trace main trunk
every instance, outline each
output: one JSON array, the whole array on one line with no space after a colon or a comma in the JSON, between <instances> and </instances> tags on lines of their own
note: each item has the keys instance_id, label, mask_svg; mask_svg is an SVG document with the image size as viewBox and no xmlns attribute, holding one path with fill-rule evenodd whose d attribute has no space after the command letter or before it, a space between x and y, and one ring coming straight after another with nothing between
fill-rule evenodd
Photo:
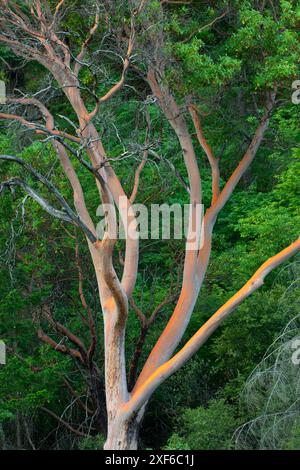
<instances>
[{"instance_id":1,"label":"main trunk","mask_svg":"<svg viewBox=\"0 0 300 470\"><path fill-rule=\"evenodd\" d=\"M104 450L137 450L138 444L138 434L139 424L135 420L124 422L120 422L117 420L108 426L108 433L106 442L104 446Z\"/></svg>"},{"instance_id":2,"label":"main trunk","mask_svg":"<svg viewBox=\"0 0 300 470\"><path fill-rule=\"evenodd\" d=\"M129 399L129 395L127 386L125 360L125 328L119 320L120 316L118 310L113 301L104 304L105 340L105 364L106 400L108 424L107 433L107 440L104 447L105 450L133 450L137 449L138 430L140 420L139 413L130 416L123 411L123 407Z\"/></svg>"},{"instance_id":3,"label":"main trunk","mask_svg":"<svg viewBox=\"0 0 300 470\"><path fill-rule=\"evenodd\" d=\"M116 418L108 423L108 431L107 438L106 442L104 446L104 450L137 450L138 446L139 430L141 421L144 413L144 408L137 413L129 418L119 417L121 418Z\"/></svg>"}]
</instances>

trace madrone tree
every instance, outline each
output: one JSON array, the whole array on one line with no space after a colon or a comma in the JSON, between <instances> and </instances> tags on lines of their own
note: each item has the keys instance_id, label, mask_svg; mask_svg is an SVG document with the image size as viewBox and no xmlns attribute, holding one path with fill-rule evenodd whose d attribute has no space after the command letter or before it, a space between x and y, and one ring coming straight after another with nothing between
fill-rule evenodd
<instances>
[{"instance_id":1,"label":"madrone tree","mask_svg":"<svg viewBox=\"0 0 300 470\"><path fill-rule=\"evenodd\" d=\"M265 277L274 269L294 255L300 247L300 238L263 263L246 283L200 327L192 337L175 353L188 325L205 276L211 255L213 231L218 215L249 168L265 137L272 114L281 101L281 91L287 87L286 80L294 75L297 50L295 43L293 2L254 2L253 8L246 2L218 2L213 11L208 2L133 0L123 1L97 0L90 2L31 0L19 1L1 0L0 23L1 27L0 42L22 59L39 63L61 90L77 118L74 132L58 128L56 118L42 98L46 93L9 95L0 115L1 120L18 121L20 125L33 132L44 142L51 142L73 191L73 208L51 182L29 163L13 155L1 155L0 160L24 167L24 178L10 177L1 183L1 192L20 187L52 216L77 227L85 236L97 279L104 324L105 380L107 418L107 437L105 449L136 449L138 445L138 430L148 402L156 389L190 359L240 303L263 285ZM107 102L123 92L129 72L147 88L148 100L158 106L170 128L170 139L176 138L180 146L186 170L186 177L181 176L170 160L170 179L175 174L185 186L190 198L189 231L196 227L197 207L202 201L201 177L195 149L199 144L211 168L211 202L205 212L199 244L191 249L186 246L179 296L170 300L174 303L173 312L135 382L128 386L125 356L125 330L130 303L141 321L142 341L151 322L134 302L134 295L139 263L138 223L132 205L136 197L151 147L147 138L142 153L143 157L136 170L133 191L127 195L114 169L114 164L95 125L95 117L99 118ZM239 76L250 96L240 96L240 108L251 101L256 114L256 128L252 135L247 137L248 145L230 176L223 182L221 160L210 145L202 126L203 107L210 107L209 113L217 112L222 93L232 84L239 85ZM84 69L92 69L91 59L100 61L102 52L104 57L110 54L122 60L119 78L101 97L94 89L87 90L82 80ZM91 174L97 186L101 204L109 204L117 210L105 210L106 228L104 236L99 239L88 207L83 189L74 165L75 159ZM72 15L75 8L84 8L86 19L92 23L86 36L78 47L78 33L75 41L66 19ZM122 264L122 276L117 275L115 251L116 239L114 233L117 211L125 227L126 243ZM74 345L64 350L78 360L88 361L91 355L77 337L61 325L55 325ZM217 57L209 57L200 34L204 31L213 31L216 39L210 39L219 49L226 40L227 48ZM280 49L288 37L293 46L290 69L281 72L274 64L287 56L288 52ZM26 172L39 182L48 193L48 199L26 182ZM32 107L38 111L40 119L29 120L24 110ZM57 344L40 330L40 338L57 349ZM211 83L210 96L203 96L203 82ZM256 95L249 84L250 79L258 89ZM279 32L283 41L280 46L276 43ZM242 48L251 49L247 56ZM90 111L91 99L96 103ZM268 43L271 52L264 50Z\"/></svg>"}]
</instances>

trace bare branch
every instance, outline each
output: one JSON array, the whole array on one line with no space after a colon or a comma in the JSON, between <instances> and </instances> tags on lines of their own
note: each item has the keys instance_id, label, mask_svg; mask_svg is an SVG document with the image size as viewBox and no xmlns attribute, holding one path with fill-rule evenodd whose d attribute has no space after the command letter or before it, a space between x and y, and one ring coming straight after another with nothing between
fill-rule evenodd
<instances>
[{"instance_id":1,"label":"bare branch","mask_svg":"<svg viewBox=\"0 0 300 470\"><path fill-rule=\"evenodd\" d=\"M197 34L211 27L217 22L224 18L228 13L229 12L229 8L227 8L223 13L215 18L209 23L205 25L198 28L190 33L187 38L180 42L184 43L188 42L191 39Z\"/></svg>"},{"instance_id":2,"label":"bare branch","mask_svg":"<svg viewBox=\"0 0 300 470\"><path fill-rule=\"evenodd\" d=\"M9 189L13 191L15 186L21 186L25 192L31 197L47 212L52 216L66 222L72 223L72 220L66 213L56 209L52 206L39 194L22 180L18 178L12 178L4 182L0 183L0 196L5 188Z\"/></svg>"},{"instance_id":3,"label":"bare branch","mask_svg":"<svg viewBox=\"0 0 300 470\"><path fill-rule=\"evenodd\" d=\"M81 354L83 361L86 361L87 356L87 352L85 347L82 341L73 333L70 330L60 323L54 320L54 327L56 331L67 337L71 343L72 342L75 346L77 346Z\"/></svg>"},{"instance_id":4,"label":"bare branch","mask_svg":"<svg viewBox=\"0 0 300 470\"><path fill-rule=\"evenodd\" d=\"M72 223L81 229L92 243L94 243L98 240L77 214L76 215L59 192L50 181L38 172L30 165L23 160L17 157L8 155L0 155L0 160L16 163L20 165L28 171L52 193L65 211L65 213L54 208L34 190L30 187L22 180L15 178L2 183L2 188L16 185L20 186L33 198L51 215L62 220Z\"/></svg>"},{"instance_id":5,"label":"bare branch","mask_svg":"<svg viewBox=\"0 0 300 470\"><path fill-rule=\"evenodd\" d=\"M213 208L215 214L219 213L226 203L239 182L241 178L245 173L249 167L255 157L263 139L266 131L269 125L270 116L273 109L275 105L276 91L275 90L269 94L265 113L258 127L246 152L224 187L214 205Z\"/></svg>"},{"instance_id":6,"label":"bare branch","mask_svg":"<svg viewBox=\"0 0 300 470\"><path fill-rule=\"evenodd\" d=\"M143 153L143 157L136 171L135 170L134 184L131 195L129 198L129 200L131 204L135 201L138 191L139 186L140 176L145 165L147 161L149 152L148 148L150 140L150 136L151 124L149 112L146 109L146 119L147 127L145 141L144 143L145 149Z\"/></svg>"},{"instance_id":7,"label":"bare branch","mask_svg":"<svg viewBox=\"0 0 300 470\"><path fill-rule=\"evenodd\" d=\"M40 409L48 414L54 418L61 424L62 424L70 431L80 437L89 437L89 435L82 432L76 429L67 422L57 415L57 414L45 407L41 406Z\"/></svg>"},{"instance_id":8,"label":"bare branch","mask_svg":"<svg viewBox=\"0 0 300 470\"><path fill-rule=\"evenodd\" d=\"M190 193L190 189L188 185L181 174L175 166L170 159L163 157L165 156L160 155L152 149L150 147L148 150L148 154L152 155L159 160L160 160L168 166L172 171L181 185L185 190L189 195Z\"/></svg>"},{"instance_id":9,"label":"bare branch","mask_svg":"<svg viewBox=\"0 0 300 470\"><path fill-rule=\"evenodd\" d=\"M83 43L81 47L80 53L78 54L76 58L76 62L74 68L74 73L77 77L82 66L82 64L81 63L85 55L86 49L89 44L91 41L98 28L99 24L99 7L97 4L96 9L95 21L94 24L90 30L88 36Z\"/></svg>"},{"instance_id":10,"label":"bare branch","mask_svg":"<svg viewBox=\"0 0 300 470\"><path fill-rule=\"evenodd\" d=\"M143 6L142 3L139 8L133 11L131 19L131 28L126 55L123 61L123 68L120 80L104 95L98 99L95 109L89 114L89 119L91 119L97 114L100 105L110 99L117 91L121 89L124 84L126 75L130 65L131 56L133 51L135 39L135 33L134 18L141 10Z\"/></svg>"},{"instance_id":11,"label":"bare branch","mask_svg":"<svg viewBox=\"0 0 300 470\"><path fill-rule=\"evenodd\" d=\"M84 365L84 361L80 352L77 350L70 348L63 344L58 343L51 338L47 335L44 332L40 327L37 332L38 338L45 343L49 345L56 351L58 351L64 354L68 354L69 355L74 359L79 360Z\"/></svg>"},{"instance_id":12,"label":"bare branch","mask_svg":"<svg viewBox=\"0 0 300 470\"><path fill-rule=\"evenodd\" d=\"M81 408L87 413L90 415L94 415L94 411L87 406L79 399L77 394L69 382L64 376L63 379L63 380L68 390L72 397L76 400L76 404Z\"/></svg>"},{"instance_id":13,"label":"bare branch","mask_svg":"<svg viewBox=\"0 0 300 470\"><path fill-rule=\"evenodd\" d=\"M38 134L49 134L55 137L56 136L62 137L74 142L78 143L82 142L80 138L64 132L64 131L46 129L45 127L36 123L30 122L25 119L21 116L13 114L4 113L0 113L0 119L10 120L14 120L19 122L26 127L34 130ZM35 104L32 102L37 100L21 98L23 99L16 99L8 98L7 100L8 102L24 104Z\"/></svg>"}]
</instances>

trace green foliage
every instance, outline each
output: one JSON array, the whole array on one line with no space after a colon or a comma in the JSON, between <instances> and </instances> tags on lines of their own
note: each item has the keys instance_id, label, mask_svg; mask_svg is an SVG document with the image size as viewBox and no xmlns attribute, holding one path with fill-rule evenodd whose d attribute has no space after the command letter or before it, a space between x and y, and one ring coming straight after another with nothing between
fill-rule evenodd
<instances>
[{"instance_id":1,"label":"green foliage","mask_svg":"<svg viewBox=\"0 0 300 470\"><path fill-rule=\"evenodd\" d=\"M229 449L231 446L231 438L233 433L236 428L238 422L235 416L235 408L228 404L222 399L214 399L209 402L207 407L199 407L195 409L187 409L182 412L179 418L180 434L173 434L168 441L165 450L189 449L193 450L197 449L204 450L216 450Z\"/></svg>"},{"instance_id":2,"label":"green foliage","mask_svg":"<svg viewBox=\"0 0 300 470\"><path fill-rule=\"evenodd\" d=\"M100 435L95 435L97 436L91 436L81 439L78 445L79 449L82 450L102 450L105 442L105 440L104 436Z\"/></svg>"},{"instance_id":3,"label":"green foliage","mask_svg":"<svg viewBox=\"0 0 300 470\"><path fill-rule=\"evenodd\" d=\"M292 435L286 443L283 450L300 450L300 424L295 423L297 424L296 425L292 430Z\"/></svg>"},{"instance_id":4,"label":"green foliage","mask_svg":"<svg viewBox=\"0 0 300 470\"><path fill-rule=\"evenodd\" d=\"M171 436L168 440L167 444L164 448L164 450L168 451L171 450L191 450L185 439L177 434L178 433L175 433L171 435Z\"/></svg>"},{"instance_id":5,"label":"green foliage","mask_svg":"<svg viewBox=\"0 0 300 470\"><path fill-rule=\"evenodd\" d=\"M299 339L299 292L299 267L297 261L282 271L279 277L284 276L289 280L289 284L280 301L278 310L282 313L288 313L288 320L280 333L276 337L265 353L263 358L254 369L246 381L241 394L241 402L248 412L245 422L236 432L235 440L237 448L280 449L285 449L287 445L292 446L298 433L300 413L298 395L299 373L298 355Z\"/></svg>"}]
</instances>

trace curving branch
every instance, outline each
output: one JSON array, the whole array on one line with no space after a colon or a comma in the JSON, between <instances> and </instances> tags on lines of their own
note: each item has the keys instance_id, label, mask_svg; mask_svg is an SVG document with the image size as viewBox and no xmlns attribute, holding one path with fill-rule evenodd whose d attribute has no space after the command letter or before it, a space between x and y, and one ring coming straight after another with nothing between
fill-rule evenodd
<instances>
[{"instance_id":1,"label":"curving branch","mask_svg":"<svg viewBox=\"0 0 300 470\"><path fill-rule=\"evenodd\" d=\"M14 187L19 186L31 197L47 212L52 216L66 222L72 223L72 219L64 212L56 209L52 206L38 193L33 189L24 181L18 178L12 178L4 182L0 183L0 196L4 190L4 189L8 189L14 192Z\"/></svg>"},{"instance_id":2,"label":"curving branch","mask_svg":"<svg viewBox=\"0 0 300 470\"><path fill-rule=\"evenodd\" d=\"M70 342L77 346L80 352L83 361L86 362L87 358L87 352L82 340L63 325L57 321L53 321L54 327L56 331L63 335L67 337Z\"/></svg>"},{"instance_id":3,"label":"curving branch","mask_svg":"<svg viewBox=\"0 0 300 470\"><path fill-rule=\"evenodd\" d=\"M64 425L67 429L79 437L89 437L89 435L83 432L76 429L72 426L66 421L64 420L55 413L47 408L43 406L40 407L40 409L48 414L58 421L59 423Z\"/></svg>"},{"instance_id":4,"label":"curving branch","mask_svg":"<svg viewBox=\"0 0 300 470\"><path fill-rule=\"evenodd\" d=\"M243 301L264 284L265 277L273 270L297 253L300 249L300 237L296 241L266 261L261 266L236 294L231 297L194 335L177 354L157 368L139 387L134 390L132 395L128 402L123 404L123 414L129 415L137 410L145 404L157 387L186 363L198 350L207 340L211 335L220 325Z\"/></svg>"},{"instance_id":5,"label":"curving branch","mask_svg":"<svg viewBox=\"0 0 300 470\"><path fill-rule=\"evenodd\" d=\"M80 352L79 351L72 348L70 348L63 344L58 343L51 338L40 328L39 328L37 332L38 338L43 342L47 344L53 348L56 351L69 355L74 359L79 361L80 363L84 364L84 360Z\"/></svg>"},{"instance_id":6,"label":"curving branch","mask_svg":"<svg viewBox=\"0 0 300 470\"><path fill-rule=\"evenodd\" d=\"M135 172L134 179L134 183L132 191L129 200L132 205L135 200L138 192L141 174L146 164L148 159L150 139L151 124L150 115L148 111L146 109L146 121L147 125L146 134L144 145L145 148L143 153L143 157Z\"/></svg>"},{"instance_id":7,"label":"curving branch","mask_svg":"<svg viewBox=\"0 0 300 470\"><path fill-rule=\"evenodd\" d=\"M40 124L28 121L21 116L15 114L5 113L0 113L0 119L7 120L14 120L19 122L24 126L35 131L36 134L51 135L54 137L58 137L65 138L73 142L80 143L81 139L80 138L68 133L54 129L48 129L44 126ZM33 100L34 99L27 99L23 98L21 99L17 99L7 98L6 102L25 104L34 104Z\"/></svg>"},{"instance_id":8,"label":"curving branch","mask_svg":"<svg viewBox=\"0 0 300 470\"><path fill-rule=\"evenodd\" d=\"M30 165L20 158L9 155L0 155L0 160L19 164L30 173L33 175L36 180L42 183L61 205L65 212L60 211L54 208L41 196L26 183L22 180L18 178L13 178L1 184L2 189L6 188L11 188L15 186L20 186L35 200L40 204L42 208L48 212L52 216L71 223L81 229L92 243L94 243L98 240L77 214L73 211L60 193L51 182L37 171Z\"/></svg>"},{"instance_id":9,"label":"curving branch","mask_svg":"<svg viewBox=\"0 0 300 470\"><path fill-rule=\"evenodd\" d=\"M271 114L276 104L276 95L277 91L276 89L268 94L265 112L256 130L248 148L243 157L223 188L213 207L214 214L217 215L228 201L232 193L256 156L258 150L263 140L265 133L268 128Z\"/></svg>"},{"instance_id":10,"label":"curving branch","mask_svg":"<svg viewBox=\"0 0 300 470\"><path fill-rule=\"evenodd\" d=\"M194 36L207 29L210 28L217 22L224 18L228 14L230 10L228 6L223 13L213 19L212 21L205 25L197 28L197 29L192 31L186 38L181 41L183 43L185 43L191 40Z\"/></svg>"},{"instance_id":11,"label":"curving branch","mask_svg":"<svg viewBox=\"0 0 300 470\"><path fill-rule=\"evenodd\" d=\"M188 108L192 118L196 132L198 140L206 155L208 159L211 168L212 176L212 205L215 203L219 195L220 187L219 189L220 181L220 175L219 164L218 160L215 156L211 147L207 141L204 135L200 120L199 113L195 105L189 105Z\"/></svg>"},{"instance_id":12,"label":"curving branch","mask_svg":"<svg viewBox=\"0 0 300 470\"><path fill-rule=\"evenodd\" d=\"M173 313L166 326L152 350L142 370L135 386L137 388L153 373L155 369L169 358L178 345L186 329L193 311L199 292L199 281L197 277L198 249L196 242L191 249L188 244L197 240L187 240L186 246L181 290L179 298ZM181 148L187 173L189 185L190 205L190 209L188 229L188 233L194 235L194 239L198 236L196 231L199 220L199 206L202 201L202 186L201 177L193 144L185 119L178 105L170 91L159 78L159 74L153 69L148 69L147 79L154 95L158 100L162 110L170 124L174 130Z\"/></svg>"},{"instance_id":13,"label":"curving branch","mask_svg":"<svg viewBox=\"0 0 300 470\"><path fill-rule=\"evenodd\" d=\"M100 97L96 97L96 105L93 111L89 113L87 117L87 121L91 120L95 117L99 110L101 104L107 101L118 91L122 88L125 82L126 75L130 65L130 60L133 48L133 40L134 36L130 36L128 46L127 52L125 57L123 60L123 68L122 72L121 77L117 83L111 87L109 91L107 91L104 95Z\"/></svg>"},{"instance_id":14,"label":"curving branch","mask_svg":"<svg viewBox=\"0 0 300 470\"><path fill-rule=\"evenodd\" d=\"M91 29L90 28L89 34L85 40L82 44L81 49L75 60L76 60L76 62L74 68L74 73L77 77L79 73L81 69L82 65L82 61L84 58L86 51L87 47L90 43L93 37L97 30L98 29L100 16L99 15L99 7L100 6L96 5L96 11L94 24Z\"/></svg>"},{"instance_id":15,"label":"curving branch","mask_svg":"<svg viewBox=\"0 0 300 470\"><path fill-rule=\"evenodd\" d=\"M46 122L46 127L40 127L32 123L24 122L22 123L30 127L37 133L49 135L48 139L51 139L53 148L56 152L62 166L73 190L74 205L79 215L82 220L92 233L96 233L95 227L88 211L82 187L77 174L72 164L66 151L66 145L63 145L65 139L80 143L81 139L66 133L58 131L54 129L54 118L46 106L36 98L30 98L26 97L18 98L10 98L6 101L13 104L18 104L22 106L27 105L34 106L38 108ZM10 115L13 120L14 119L19 119L19 116L15 115ZM9 115L0 114L0 116L7 119ZM73 154L77 155L77 153L69 146Z\"/></svg>"}]
</instances>

